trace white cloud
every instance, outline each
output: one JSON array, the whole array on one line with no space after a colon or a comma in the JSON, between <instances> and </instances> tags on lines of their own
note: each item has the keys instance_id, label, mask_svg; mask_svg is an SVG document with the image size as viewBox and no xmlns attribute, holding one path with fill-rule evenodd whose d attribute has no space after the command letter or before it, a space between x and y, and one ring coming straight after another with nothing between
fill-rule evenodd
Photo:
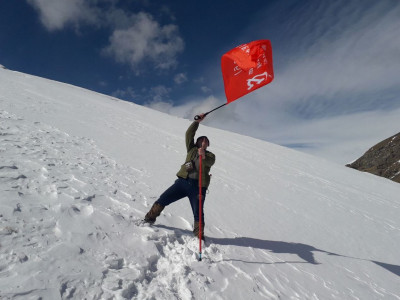
<instances>
[{"instance_id":1,"label":"white cloud","mask_svg":"<svg viewBox=\"0 0 400 300\"><path fill-rule=\"evenodd\" d=\"M201 91L204 93L211 93L212 91L209 87L205 86L201 86Z\"/></svg>"},{"instance_id":2,"label":"white cloud","mask_svg":"<svg viewBox=\"0 0 400 300\"><path fill-rule=\"evenodd\" d=\"M49 31L53 31L62 29L68 25L74 25L79 28L79 23L94 24L99 21L98 11L94 7L89 5L88 1L82 0L27 0L27 2L33 6L39 13L41 22Z\"/></svg>"},{"instance_id":3,"label":"white cloud","mask_svg":"<svg viewBox=\"0 0 400 300\"><path fill-rule=\"evenodd\" d=\"M171 89L163 85L157 85L159 86L152 87L149 92L150 97L151 96L153 101L158 102L164 101L164 100L169 98L169 96L168 96L171 90Z\"/></svg>"},{"instance_id":4,"label":"white cloud","mask_svg":"<svg viewBox=\"0 0 400 300\"><path fill-rule=\"evenodd\" d=\"M129 63L134 68L144 61L151 61L157 69L169 69L175 67L177 63L177 54L183 51L184 47L184 42L179 33L178 27L172 24L163 26L156 22L151 15L142 12L131 16L131 25L127 28L114 30L109 40L110 44L104 49L104 53L113 56L118 62L125 63Z\"/></svg>"},{"instance_id":5,"label":"white cloud","mask_svg":"<svg viewBox=\"0 0 400 300\"><path fill-rule=\"evenodd\" d=\"M174 82L177 84L181 84L188 81L187 76L185 73L178 73L180 74L176 74L174 78Z\"/></svg>"},{"instance_id":6,"label":"white cloud","mask_svg":"<svg viewBox=\"0 0 400 300\"><path fill-rule=\"evenodd\" d=\"M177 64L177 55L184 50L184 42L179 32L178 26L172 24L162 25L154 19L152 15L144 12L134 13L127 12L115 6L115 0L26 0L38 11L42 24L50 31L61 30L68 26L73 26L77 29L83 24L106 27L111 28L112 33L109 39L109 45L103 49L103 53L115 58L117 62L130 64L138 75L142 71L137 67L143 62L148 62L152 63L152 67L163 70L174 68ZM103 6L102 8L98 5L100 2ZM167 7L162 10L167 12Z\"/></svg>"}]
</instances>

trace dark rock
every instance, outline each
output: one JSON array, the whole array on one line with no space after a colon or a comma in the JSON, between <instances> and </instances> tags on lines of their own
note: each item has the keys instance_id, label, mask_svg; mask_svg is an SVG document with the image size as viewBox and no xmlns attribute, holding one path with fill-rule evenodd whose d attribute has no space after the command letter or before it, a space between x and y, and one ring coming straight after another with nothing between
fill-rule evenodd
<instances>
[{"instance_id":1,"label":"dark rock","mask_svg":"<svg viewBox=\"0 0 400 300\"><path fill-rule=\"evenodd\" d=\"M388 138L372 147L362 156L351 164L347 164L346 166L360 171L372 173L372 174L387 178L400 183L400 132L393 136Z\"/></svg>"}]
</instances>

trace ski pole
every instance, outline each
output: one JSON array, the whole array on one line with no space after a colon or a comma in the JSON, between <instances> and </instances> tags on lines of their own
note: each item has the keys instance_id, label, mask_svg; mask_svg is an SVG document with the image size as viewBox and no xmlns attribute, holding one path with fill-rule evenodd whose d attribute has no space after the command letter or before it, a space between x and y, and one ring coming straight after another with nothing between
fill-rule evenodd
<instances>
[{"instance_id":1,"label":"ski pole","mask_svg":"<svg viewBox=\"0 0 400 300\"><path fill-rule=\"evenodd\" d=\"M225 103L212 110L206 113L204 113L204 117L210 113L226 105L227 104L229 103ZM198 120L202 118L198 115L197 114L194 118L194 120Z\"/></svg>"},{"instance_id":2,"label":"ski pole","mask_svg":"<svg viewBox=\"0 0 400 300\"><path fill-rule=\"evenodd\" d=\"M202 261L202 155L199 155L199 261Z\"/></svg>"}]
</instances>

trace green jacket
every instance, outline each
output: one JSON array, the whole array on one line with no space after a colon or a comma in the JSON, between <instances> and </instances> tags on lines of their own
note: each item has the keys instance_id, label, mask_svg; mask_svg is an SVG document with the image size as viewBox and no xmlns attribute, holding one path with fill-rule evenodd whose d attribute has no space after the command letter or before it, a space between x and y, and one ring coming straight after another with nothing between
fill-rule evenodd
<instances>
[{"instance_id":1,"label":"green jacket","mask_svg":"<svg viewBox=\"0 0 400 300\"><path fill-rule=\"evenodd\" d=\"M181 167L177 175L177 176L185 179L188 178L188 172L187 172L184 164L195 159L197 152L198 154L198 149L194 141L194 137L197 130L199 126L199 122L193 122L189 127L186 132L186 142L187 154L185 162ZM208 187L210 183L210 174L209 174L211 167L215 162L215 156L213 153L206 150L205 153L205 157L202 161L202 187Z\"/></svg>"}]
</instances>

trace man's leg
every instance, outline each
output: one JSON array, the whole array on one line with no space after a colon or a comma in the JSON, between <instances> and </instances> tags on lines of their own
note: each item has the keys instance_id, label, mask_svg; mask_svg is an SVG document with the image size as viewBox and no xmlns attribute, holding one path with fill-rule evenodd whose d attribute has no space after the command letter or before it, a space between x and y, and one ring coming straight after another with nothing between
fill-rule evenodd
<instances>
[{"instance_id":1,"label":"man's leg","mask_svg":"<svg viewBox=\"0 0 400 300\"><path fill-rule=\"evenodd\" d=\"M178 178L173 185L168 188L159 198L153 205L149 211L146 215L144 221L148 223L153 224L156 220L156 219L160 214L165 207L166 206L186 196L187 196L186 192L184 187L185 181L184 179Z\"/></svg>"},{"instance_id":2,"label":"man's leg","mask_svg":"<svg viewBox=\"0 0 400 300\"><path fill-rule=\"evenodd\" d=\"M192 189L189 198L192 209L194 219L194 223L193 228L194 226L193 234L198 237L199 235L199 213L200 215L199 208L199 203L198 186L196 189ZM207 188L202 188L202 236L204 240L204 227L205 223L204 212L204 206L206 195Z\"/></svg>"}]
</instances>

